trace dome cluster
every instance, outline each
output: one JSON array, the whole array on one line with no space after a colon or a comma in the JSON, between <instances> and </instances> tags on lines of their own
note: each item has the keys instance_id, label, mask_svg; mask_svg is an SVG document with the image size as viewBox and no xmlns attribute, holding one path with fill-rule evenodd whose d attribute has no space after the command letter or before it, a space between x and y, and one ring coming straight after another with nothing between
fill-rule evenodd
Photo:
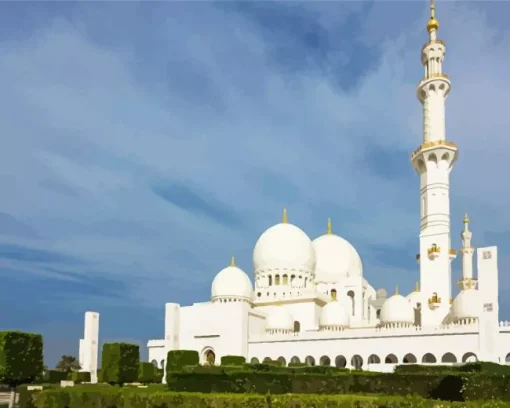
<instances>
[{"instance_id":1,"label":"dome cluster","mask_svg":"<svg viewBox=\"0 0 510 408\"><path fill-rule=\"evenodd\" d=\"M451 318L453 322L462 323L474 319L478 319L482 310L482 305L480 293L477 289L472 288L463 290L456 296L451 306Z\"/></svg>"},{"instance_id":2,"label":"dome cluster","mask_svg":"<svg viewBox=\"0 0 510 408\"><path fill-rule=\"evenodd\" d=\"M268 229L259 237L253 252L253 263L257 286L264 288L270 286L274 283L294 288L307 288L317 283L328 283L338 282L350 277L362 277L362 264L360 256L354 247L346 240L332 232L331 221L328 222L328 230L326 234L312 241L303 230L287 221L287 214L285 209L282 222ZM253 285L248 275L233 263L218 273L213 282L211 290L212 301L219 302L246 301L250 303L253 299ZM276 283L275 277L281 279Z\"/></svg>"},{"instance_id":3,"label":"dome cluster","mask_svg":"<svg viewBox=\"0 0 510 408\"><path fill-rule=\"evenodd\" d=\"M350 326L350 316L348 307L343 303L339 301L335 300L330 302L323 307L320 317L319 322L319 326L320 330L327 331L333 331L342 330Z\"/></svg>"}]
</instances>

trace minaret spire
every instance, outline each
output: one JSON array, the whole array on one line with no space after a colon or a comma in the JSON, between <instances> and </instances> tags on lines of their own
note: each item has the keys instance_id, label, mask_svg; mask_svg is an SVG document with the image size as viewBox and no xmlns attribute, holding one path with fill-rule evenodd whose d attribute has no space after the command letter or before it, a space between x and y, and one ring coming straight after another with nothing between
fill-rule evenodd
<instances>
[{"instance_id":1,"label":"minaret spire","mask_svg":"<svg viewBox=\"0 0 510 408\"><path fill-rule=\"evenodd\" d=\"M423 120L423 137L420 145L411 155L412 165L420 176L420 252L419 256L420 270L420 289L424 296L431 299L436 293L435 299L449 299L451 295L451 258L450 201L450 173L458 155L456 144L447 140L445 120L446 116L445 105L451 86L450 78L443 72L443 63L445 55L445 43L437 38L439 23L436 17L435 2L430 1L430 18L427 23L428 39L421 51L421 62L424 68L424 75L417 88L417 96L422 104ZM441 324L440 314L434 313L431 307L423 307L421 321L422 326ZM429 302L436 309L444 305L440 302Z\"/></svg>"},{"instance_id":2,"label":"minaret spire","mask_svg":"<svg viewBox=\"0 0 510 408\"><path fill-rule=\"evenodd\" d=\"M463 219L464 226L462 233L461 231L462 247L460 251L462 255L462 279L457 282L458 285L461 290L472 289L476 289L477 280L473 278L473 261L474 249L471 243L472 233L469 229L469 218L466 212Z\"/></svg>"}]
</instances>

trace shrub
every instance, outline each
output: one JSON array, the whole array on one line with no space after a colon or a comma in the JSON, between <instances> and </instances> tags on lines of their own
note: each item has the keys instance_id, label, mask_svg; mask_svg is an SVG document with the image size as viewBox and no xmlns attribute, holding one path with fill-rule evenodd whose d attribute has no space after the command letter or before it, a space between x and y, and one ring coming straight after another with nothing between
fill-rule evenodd
<instances>
[{"instance_id":1,"label":"shrub","mask_svg":"<svg viewBox=\"0 0 510 408\"><path fill-rule=\"evenodd\" d=\"M79 384L85 382L90 382L91 380L91 376L90 372L78 371L72 371L70 377L70 378L75 384Z\"/></svg>"},{"instance_id":2,"label":"shrub","mask_svg":"<svg viewBox=\"0 0 510 408\"><path fill-rule=\"evenodd\" d=\"M32 383L43 371L43 340L41 335L16 331L5 331L0 333L0 383L4 383L14 387L22 383Z\"/></svg>"},{"instance_id":3,"label":"shrub","mask_svg":"<svg viewBox=\"0 0 510 408\"><path fill-rule=\"evenodd\" d=\"M135 382L138 378L140 359L139 346L137 345L125 343L107 343L103 345L101 371L102 381L112 384L121 384Z\"/></svg>"},{"instance_id":4,"label":"shrub","mask_svg":"<svg viewBox=\"0 0 510 408\"><path fill-rule=\"evenodd\" d=\"M221 365L224 366L241 366L246 363L246 358L242 356L223 356L221 359Z\"/></svg>"},{"instance_id":5,"label":"shrub","mask_svg":"<svg viewBox=\"0 0 510 408\"><path fill-rule=\"evenodd\" d=\"M297 407L336 408L358 407L369 408L408 408L412 407L431 408L439 405L434 401L429 401L416 397L381 396L325 395L244 395L150 392L137 389L129 390L112 387L103 388L97 387L75 387L62 389L43 391L33 395L35 408L92 408L99 407L118 408L126 406L133 408L161 407L184 408L211 407L234 408L293 408ZM497 401L485 401L468 403L441 403L441 407L456 408L497 408L506 406Z\"/></svg>"},{"instance_id":6,"label":"shrub","mask_svg":"<svg viewBox=\"0 0 510 408\"><path fill-rule=\"evenodd\" d=\"M61 382L59 381L64 381L68 379L68 373L64 371L56 370L48 370L45 375L44 377L44 381L53 384L57 384Z\"/></svg>"},{"instance_id":7,"label":"shrub","mask_svg":"<svg viewBox=\"0 0 510 408\"><path fill-rule=\"evenodd\" d=\"M142 383L150 383L154 382L155 378L155 373L156 369L154 365L152 363L148 362L141 362L139 368L139 372L138 381Z\"/></svg>"},{"instance_id":8,"label":"shrub","mask_svg":"<svg viewBox=\"0 0 510 408\"><path fill-rule=\"evenodd\" d=\"M154 382L160 384L161 384L164 376L164 370L162 369L156 368L154 376Z\"/></svg>"},{"instance_id":9,"label":"shrub","mask_svg":"<svg viewBox=\"0 0 510 408\"><path fill-rule=\"evenodd\" d=\"M11 400L15 399L16 391L17 386L23 383L33 383L42 376L43 368L43 340L41 335L16 331L5 331L0 333L0 383L9 385L11 389Z\"/></svg>"},{"instance_id":10,"label":"shrub","mask_svg":"<svg viewBox=\"0 0 510 408\"><path fill-rule=\"evenodd\" d=\"M191 350L174 350L168 352L167 356L166 369L166 373L170 373L182 371L184 366L191 366L199 364L199 355L197 351Z\"/></svg>"}]
</instances>

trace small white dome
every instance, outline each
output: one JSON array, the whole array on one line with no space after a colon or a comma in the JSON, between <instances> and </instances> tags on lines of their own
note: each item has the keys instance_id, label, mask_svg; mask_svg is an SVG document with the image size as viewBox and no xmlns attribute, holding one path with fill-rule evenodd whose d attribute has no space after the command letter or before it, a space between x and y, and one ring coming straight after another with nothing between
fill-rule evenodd
<instances>
[{"instance_id":1,"label":"small white dome","mask_svg":"<svg viewBox=\"0 0 510 408\"><path fill-rule=\"evenodd\" d=\"M463 319L476 318L480 316L482 309L480 294L477 289L467 289L462 291L457 295L452 304L451 308L452 320L455 321Z\"/></svg>"},{"instance_id":2,"label":"small white dome","mask_svg":"<svg viewBox=\"0 0 510 408\"><path fill-rule=\"evenodd\" d=\"M418 307L418 303L423 304L422 297L423 299L422 292L418 289L420 288L416 288L413 292L406 296L406 298L413 308L415 309Z\"/></svg>"},{"instance_id":3,"label":"small white dome","mask_svg":"<svg viewBox=\"0 0 510 408\"><path fill-rule=\"evenodd\" d=\"M323 307L320 317L319 322L319 327L339 327L344 328L349 327L350 323L350 316L348 307L341 302L336 300L330 302Z\"/></svg>"},{"instance_id":4,"label":"small white dome","mask_svg":"<svg viewBox=\"0 0 510 408\"><path fill-rule=\"evenodd\" d=\"M266 330L271 331L269 330L288 331L293 331L294 327L294 320L292 316L286 308L282 306L276 306L270 310L267 316L266 323Z\"/></svg>"},{"instance_id":5,"label":"small white dome","mask_svg":"<svg viewBox=\"0 0 510 408\"><path fill-rule=\"evenodd\" d=\"M341 237L332 233L329 233L314 240L313 243L316 255L316 268L315 270L317 282L337 282L351 276L362 276L362 264L361 259L357 251L348 241Z\"/></svg>"},{"instance_id":6,"label":"small white dome","mask_svg":"<svg viewBox=\"0 0 510 408\"><path fill-rule=\"evenodd\" d=\"M390 324L399 323L410 324L414 324L415 320L414 310L412 306L406 298L398 294L395 294L387 299L383 304L380 315L380 319L383 324Z\"/></svg>"},{"instance_id":7,"label":"small white dome","mask_svg":"<svg viewBox=\"0 0 510 408\"><path fill-rule=\"evenodd\" d=\"M250 301L252 300L253 292L252 282L246 273L232 263L233 264L220 271L215 277L212 284L211 291L212 300L229 299L245 300Z\"/></svg>"},{"instance_id":8,"label":"small white dome","mask_svg":"<svg viewBox=\"0 0 510 408\"><path fill-rule=\"evenodd\" d=\"M305 232L296 226L288 223L280 223L270 228L263 233L258 240L255 246L253 254L254 270L269 269L284 268L314 272L316 260L314 248L311 241Z\"/></svg>"}]
</instances>

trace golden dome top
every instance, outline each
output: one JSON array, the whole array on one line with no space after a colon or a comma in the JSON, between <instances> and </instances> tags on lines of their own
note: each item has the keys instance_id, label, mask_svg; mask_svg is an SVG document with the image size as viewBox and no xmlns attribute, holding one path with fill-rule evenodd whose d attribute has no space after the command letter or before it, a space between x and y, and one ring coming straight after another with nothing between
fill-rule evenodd
<instances>
[{"instance_id":1,"label":"golden dome top","mask_svg":"<svg viewBox=\"0 0 510 408\"><path fill-rule=\"evenodd\" d=\"M429 33L433 30L438 30L439 26L439 22L435 17L435 9L434 0L431 0L430 9L430 19L427 25L427 30Z\"/></svg>"},{"instance_id":2,"label":"golden dome top","mask_svg":"<svg viewBox=\"0 0 510 408\"><path fill-rule=\"evenodd\" d=\"M439 26L439 22L437 19L433 18L431 18L428 23L427 26L427 31L430 32L433 30L438 30Z\"/></svg>"}]
</instances>

